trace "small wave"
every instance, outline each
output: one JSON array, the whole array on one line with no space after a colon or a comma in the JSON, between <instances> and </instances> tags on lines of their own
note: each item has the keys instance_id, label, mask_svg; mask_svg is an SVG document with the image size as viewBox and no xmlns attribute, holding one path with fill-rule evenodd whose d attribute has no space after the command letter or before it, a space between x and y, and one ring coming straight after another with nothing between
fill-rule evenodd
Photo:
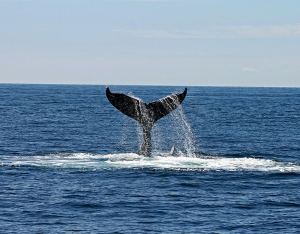
<instances>
[{"instance_id":1,"label":"small wave","mask_svg":"<svg viewBox=\"0 0 300 234\"><path fill-rule=\"evenodd\" d=\"M173 156L156 156L149 158L132 153L120 154L98 154L75 153L71 154L52 154L40 156L0 156L2 166L25 166L48 167L52 167L82 169L135 169L143 169L147 168L158 169L190 170L213 171L250 171L273 172L300 172L300 165L290 162L282 162L269 159L265 159L249 157L241 157L237 158L231 157L210 156L194 157L195 158L181 156L177 157Z\"/></svg>"}]
</instances>

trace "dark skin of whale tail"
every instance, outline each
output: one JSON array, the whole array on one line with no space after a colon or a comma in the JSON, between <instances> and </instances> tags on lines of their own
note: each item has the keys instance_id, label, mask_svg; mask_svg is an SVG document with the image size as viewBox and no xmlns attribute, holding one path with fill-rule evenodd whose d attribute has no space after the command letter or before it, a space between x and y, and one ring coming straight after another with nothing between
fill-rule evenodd
<instances>
[{"instance_id":1,"label":"dark skin of whale tail","mask_svg":"<svg viewBox=\"0 0 300 234\"><path fill-rule=\"evenodd\" d=\"M137 98L131 97L121 93L111 93L110 89L107 86L106 91L106 95L111 104L117 109L129 117L134 119L140 123L143 129L143 142L139 154L144 156L151 157L152 148L151 139L151 130L154 123L174 110L183 102L187 93L187 88L185 88L184 92L180 94L173 94L164 98L151 102L147 104Z\"/></svg>"}]
</instances>

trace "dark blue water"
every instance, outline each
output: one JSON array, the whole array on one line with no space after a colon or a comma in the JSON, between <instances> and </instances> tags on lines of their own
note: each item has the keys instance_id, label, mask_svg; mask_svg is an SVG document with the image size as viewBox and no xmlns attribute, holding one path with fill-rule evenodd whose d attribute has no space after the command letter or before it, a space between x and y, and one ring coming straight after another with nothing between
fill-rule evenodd
<instances>
[{"instance_id":1,"label":"dark blue water","mask_svg":"<svg viewBox=\"0 0 300 234\"><path fill-rule=\"evenodd\" d=\"M158 121L153 130L154 158L144 158L136 154L141 142L141 130L134 120L130 119L112 107L105 97L105 86L59 85L20 85L0 84L0 225L2 233L210 233L300 233L300 89L293 88L188 87L188 93L181 107L170 115ZM182 92L184 87L134 86L110 86L111 92L121 92L139 97L147 103L175 92ZM176 156L167 155L172 146L176 146Z\"/></svg>"}]
</instances>

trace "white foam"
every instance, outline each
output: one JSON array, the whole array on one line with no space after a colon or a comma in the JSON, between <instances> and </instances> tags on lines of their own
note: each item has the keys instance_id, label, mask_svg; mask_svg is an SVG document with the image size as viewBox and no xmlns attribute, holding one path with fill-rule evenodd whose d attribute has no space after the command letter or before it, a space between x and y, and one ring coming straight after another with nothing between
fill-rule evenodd
<instances>
[{"instance_id":1,"label":"white foam","mask_svg":"<svg viewBox=\"0 0 300 234\"><path fill-rule=\"evenodd\" d=\"M244 157L240 158L216 157L208 157L196 158L180 156L181 157L165 156L156 156L149 158L132 153L120 154L109 154L105 155L97 154L76 153L72 154L54 154L42 156L22 156L0 157L3 166L26 166L49 167L71 168L78 169L123 169L121 168L134 169L150 168L159 169L190 170L213 171L242 171L281 172L300 172L300 165L289 162L279 162L274 160L253 158Z\"/></svg>"}]
</instances>

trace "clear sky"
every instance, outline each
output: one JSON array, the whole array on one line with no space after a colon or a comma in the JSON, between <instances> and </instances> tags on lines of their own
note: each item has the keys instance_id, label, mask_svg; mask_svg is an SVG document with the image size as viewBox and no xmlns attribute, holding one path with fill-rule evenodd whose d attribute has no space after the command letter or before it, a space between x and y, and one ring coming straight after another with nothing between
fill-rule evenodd
<instances>
[{"instance_id":1,"label":"clear sky","mask_svg":"<svg viewBox=\"0 0 300 234\"><path fill-rule=\"evenodd\" d=\"M300 0L201 0L197 1L149 0L124 1L102 0L97 1L87 0L76 0L30 1L0 0L0 83L45 83L68 84L89 84L160 85L207 86L277 86L300 87Z\"/></svg>"}]
</instances>

